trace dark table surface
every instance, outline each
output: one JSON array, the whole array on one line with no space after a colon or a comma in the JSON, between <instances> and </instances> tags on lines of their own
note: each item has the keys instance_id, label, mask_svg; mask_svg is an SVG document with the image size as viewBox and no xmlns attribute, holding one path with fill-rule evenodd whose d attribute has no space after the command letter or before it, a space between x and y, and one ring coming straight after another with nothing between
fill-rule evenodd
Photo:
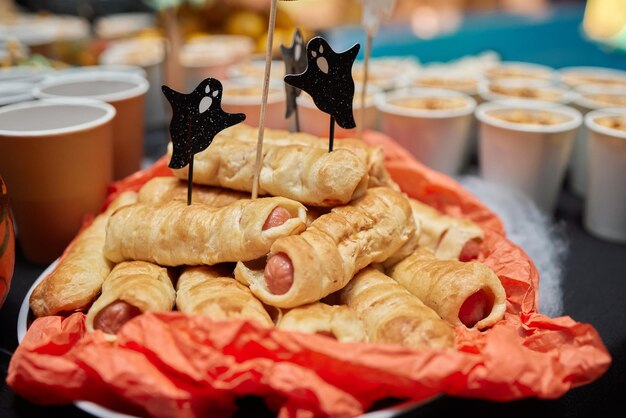
<instances>
[{"instance_id":1,"label":"dark table surface","mask_svg":"<svg viewBox=\"0 0 626 418\"><path fill-rule=\"evenodd\" d=\"M451 416L461 412L463 416L552 417L622 416L618 409L626 403L626 246L609 243L595 238L587 233L582 226L583 201L569 193L564 186L555 215L555 222L563 224L570 249L565 264L565 279L563 283L564 313L577 321L592 324L599 333L613 358L613 363L607 372L596 381L585 386L573 389L557 400L526 399L514 402L500 403L481 400L440 397L402 415L409 417ZM47 417L84 418L92 416L72 406L44 407L33 404L17 395L4 383L11 355L17 346L16 326L19 308L30 287L46 266L38 266L26 262L18 250L16 256L16 264L10 292L0 312L0 366L2 370L2 386L0 390L0 418ZM249 417L272 416L258 400L247 400L237 415ZM147 144L147 155L160 156L167 137L163 134L153 134Z\"/></svg>"}]
</instances>

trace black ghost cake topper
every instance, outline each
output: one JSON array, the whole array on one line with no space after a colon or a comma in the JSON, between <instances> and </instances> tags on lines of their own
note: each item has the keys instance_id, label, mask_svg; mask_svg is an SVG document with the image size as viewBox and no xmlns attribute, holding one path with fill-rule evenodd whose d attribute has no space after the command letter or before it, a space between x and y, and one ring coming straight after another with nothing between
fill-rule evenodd
<instances>
[{"instance_id":1,"label":"black ghost cake topper","mask_svg":"<svg viewBox=\"0 0 626 418\"><path fill-rule=\"evenodd\" d=\"M292 46L288 47L281 45L282 58L285 64L285 73L292 75L303 73L307 67L307 58L305 48L304 40L299 29L296 30L294 34ZM296 130L299 131L299 127L296 98L300 95L301 90L285 82L285 88L287 101L286 112L286 118L289 118L295 111L296 119Z\"/></svg>"},{"instance_id":2,"label":"black ghost cake topper","mask_svg":"<svg viewBox=\"0 0 626 418\"><path fill-rule=\"evenodd\" d=\"M356 44L347 51L340 53L333 51L328 42L321 37L314 37L307 45L307 68L303 73L296 75L285 75L285 82L306 92L312 97L317 107L324 112L330 114L331 118L330 133L330 147L331 151L334 132L334 122L344 129L353 129L356 125L353 114L353 102L355 87L352 75L352 66L360 49L360 45Z\"/></svg>"},{"instance_id":3,"label":"black ghost cake topper","mask_svg":"<svg viewBox=\"0 0 626 418\"><path fill-rule=\"evenodd\" d=\"M232 114L225 112L221 107L221 103L223 87L219 80L212 78L207 78L200 83L193 92L188 94L180 93L164 85L161 89L172 107L172 117L169 128L173 147L173 152L169 164L170 168L179 169L189 165L188 198L188 204L191 204L191 189L193 177L193 159L194 155L206 149L212 142L215 136L224 129L237 124L245 120L246 116L242 113Z\"/></svg>"}]
</instances>

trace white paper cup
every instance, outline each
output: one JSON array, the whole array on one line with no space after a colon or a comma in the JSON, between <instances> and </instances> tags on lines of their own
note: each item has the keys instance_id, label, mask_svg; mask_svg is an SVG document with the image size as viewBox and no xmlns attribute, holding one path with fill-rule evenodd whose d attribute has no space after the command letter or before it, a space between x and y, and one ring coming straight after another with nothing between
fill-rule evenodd
<instances>
[{"instance_id":1,"label":"white paper cup","mask_svg":"<svg viewBox=\"0 0 626 418\"><path fill-rule=\"evenodd\" d=\"M449 175L455 175L459 173L465 163L471 124L476 103L474 99L467 95L453 90L423 88L404 91L398 91L377 97L377 107L380 113L382 131L388 134L418 159L426 165ZM398 104L404 99L422 99L424 98L459 99L464 103L461 107L448 109L426 109L412 108Z\"/></svg>"},{"instance_id":2,"label":"white paper cup","mask_svg":"<svg viewBox=\"0 0 626 418\"><path fill-rule=\"evenodd\" d=\"M310 95L304 92L297 98L300 126L301 131L321 137L328 137L330 128L330 115L318 109ZM367 96L365 104L365 123L364 130L378 129L379 121L379 113L377 109L375 101L376 95L382 93L382 89L374 85L370 85L366 91ZM361 112L361 86L357 84L355 87L355 91L353 103L353 114L356 124L360 124L362 119ZM355 137L357 134L357 128L349 129L345 129L336 124L335 127L335 134L339 137Z\"/></svg>"},{"instance_id":3,"label":"white paper cup","mask_svg":"<svg viewBox=\"0 0 626 418\"><path fill-rule=\"evenodd\" d=\"M406 86L407 78L412 72L408 73L387 64L383 61L372 59L369 64L368 73L368 86L375 86L385 91L389 91ZM353 64L352 73L355 84L362 84L364 79L364 63L360 61Z\"/></svg>"},{"instance_id":4,"label":"white paper cup","mask_svg":"<svg viewBox=\"0 0 626 418\"><path fill-rule=\"evenodd\" d=\"M585 124L589 132L588 141L589 182L588 193L585 203L584 225L589 232L596 236L606 240L621 243L626 243L626 131L610 128L602 125L597 121L603 117L619 115L626 122L626 108L609 108L601 110L592 111L585 116Z\"/></svg>"},{"instance_id":5,"label":"white paper cup","mask_svg":"<svg viewBox=\"0 0 626 418\"><path fill-rule=\"evenodd\" d=\"M37 85L34 90L35 97L42 98L87 98L103 101L113 105L117 112L113 121L114 141L114 179L121 179L133 173L141 168L141 163L144 153L144 98L149 86L145 78L132 74L125 74L105 72L92 72L94 73L71 74L47 79Z\"/></svg>"},{"instance_id":6,"label":"white paper cup","mask_svg":"<svg viewBox=\"0 0 626 418\"><path fill-rule=\"evenodd\" d=\"M557 75L553 68L543 65L524 62L506 61L485 70L484 75L487 79L518 78L538 79L543 80L556 81Z\"/></svg>"},{"instance_id":7,"label":"white paper cup","mask_svg":"<svg viewBox=\"0 0 626 418\"><path fill-rule=\"evenodd\" d=\"M596 84L594 85L582 85L574 89L578 94L578 96L572 105L584 115L591 111L609 107L626 107L626 85ZM570 162L569 173L569 187L572 192L580 196L586 196L588 176L587 161L587 144L588 130L584 124L578 131L576 137Z\"/></svg>"},{"instance_id":8,"label":"white paper cup","mask_svg":"<svg viewBox=\"0 0 626 418\"><path fill-rule=\"evenodd\" d=\"M166 125L168 117L166 100L161 91L161 87L164 83L164 65L165 49L164 40L157 38L148 38L146 39L135 39L115 42L99 56L99 61L104 67L111 68L119 67L123 71L123 67L143 69L144 77L149 81L149 89L146 95L145 106L145 119L147 128L158 128Z\"/></svg>"},{"instance_id":9,"label":"white paper cup","mask_svg":"<svg viewBox=\"0 0 626 418\"><path fill-rule=\"evenodd\" d=\"M558 70L559 81L564 84L573 88L584 85L591 84L619 85L626 86L626 71L615 69L602 67L582 66L578 66L574 67L565 67Z\"/></svg>"},{"instance_id":10,"label":"white paper cup","mask_svg":"<svg viewBox=\"0 0 626 418\"><path fill-rule=\"evenodd\" d=\"M502 79L484 80L478 85L478 92L481 97L482 101L491 101L512 99L519 100L525 100L542 101L567 105L573 101L579 96L576 92L564 87L553 85L549 81L541 79L519 78L500 78Z\"/></svg>"},{"instance_id":11,"label":"white paper cup","mask_svg":"<svg viewBox=\"0 0 626 418\"><path fill-rule=\"evenodd\" d=\"M263 79L237 78L239 79L223 80L222 108L227 112L232 113L242 113L246 114L245 124L257 127L259 126L261 108L263 85ZM285 118L286 101L284 89L280 83L270 83L268 98L265 117L265 127L272 129L288 129L288 122Z\"/></svg>"},{"instance_id":12,"label":"white paper cup","mask_svg":"<svg viewBox=\"0 0 626 418\"><path fill-rule=\"evenodd\" d=\"M480 123L479 134L479 160L481 176L487 180L514 188L524 193L534 201L540 209L547 213L552 213L560 190L576 131L582 123L582 116L578 111L570 107L543 102L535 102L527 100L510 100L484 103L477 107L476 115ZM518 109L533 115L547 114L556 119L558 123L547 125L511 122L497 117Z\"/></svg>"},{"instance_id":13,"label":"white paper cup","mask_svg":"<svg viewBox=\"0 0 626 418\"><path fill-rule=\"evenodd\" d=\"M0 81L0 106L22 102L31 100L33 97L32 90L35 84L21 81Z\"/></svg>"}]
</instances>

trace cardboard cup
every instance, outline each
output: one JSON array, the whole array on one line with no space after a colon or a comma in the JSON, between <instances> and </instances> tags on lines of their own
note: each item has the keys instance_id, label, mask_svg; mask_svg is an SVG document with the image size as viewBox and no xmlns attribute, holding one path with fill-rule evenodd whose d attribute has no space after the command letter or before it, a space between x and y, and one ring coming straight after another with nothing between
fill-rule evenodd
<instances>
[{"instance_id":1,"label":"cardboard cup","mask_svg":"<svg viewBox=\"0 0 626 418\"><path fill-rule=\"evenodd\" d=\"M106 102L114 106L117 112L113 122L114 147L113 174L115 180L123 178L139 170L144 153L144 98L149 86L145 78L134 74L124 74L93 71L95 72L70 74L46 79L35 87L34 92L35 97L44 98L57 98L66 97L95 99Z\"/></svg>"},{"instance_id":2,"label":"cardboard cup","mask_svg":"<svg viewBox=\"0 0 626 418\"><path fill-rule=\"evenodd\" d=\"M328 137L330 128L330 115L318 109L310 95L303 91L297 100L301 131L321 137ZM382 88L375 85L369 85L366 92L367 96L365 104L365 123L364 130L371 130L378 129L379 125L379 113L376 107L375 99L377 95L383 92ZM361 113L361 96L362 88L360 84L356 84L353 105L353 115L357 125L361 122L362 118ZM335 127L335 132L338 137L355 137L357 134L357 128L349 129L345 129L336 124Z\"/></svg>"},{"instance_id":3,"label":"cardboard cup","mask_svg":"<svg viewBox=\"0 0 626 418\"><path fill-rule=\"evenodd\" d=\"M388 134L426 165L449 175L454 175L458 174L466 162L467 150L473 114L476 104L475 100L466 94L451 90L426 88L395 92L378 96L376 100L381 120L382 131ZM464 104L460 107L445 109L432 109L412 108L398 104L401 100L408 99L424 99L422 98L460 99Z\"/></svg>"},{"instance_id":4,"label":"cardboard cup","mask_svg":"<svg viewBox=\"0 0 626 418\"><path fill-rule=\"evenodd\" d=\"M188 91L193 91L197 86L201 82L208 77L216 78L221 80L227 78L229 68L234 65L238 64L248 58L252 53L254 49L254 42L250 37L235 35L209 35L195 37L184 45L180 52L180 61L184 69L185 73L186 84Z\"/></svg>"},{"instance_id":5,"label":"cardboard cup","mask_svg":"<svg viewBox=\"0 0 626 418\"><path fill-rule=\"evenodd\" d=\"M595 236L613 242L626 243L626 131L611 128L602 125L597 121L604 117L617 115L624 119L626 126L626 108L608 108L590 112L585 117L585 124L589 133L587 144L588 148L588 192L585 204L584 224L586 229Z\"/></svg>"},{"instance_id":6,"label":"cardboard cup","mask_svg":"<svg viewBox=\"0 0 626 418\"><path fill-rule=\"evenodd\" d=\"M263 80L251 78L237 78L239 79L225 80L223 84L222 107L226 112L233 113L242 113L246 114L245 124L256 127L259 127L263 86ZM288 121L285 117L286 101L284 89L280 84L270 82L268 99L265 118L265 127L272 129L288 129Z\"/></svg>"},{"instance_id":7,"label":"cardboard cup","mask_svg":"<svg viewBox=\"0 0 626 418\"><path fill-rule=\"evenodd\" d=\"M611 68L587 66L574 66L572 67L565 67L558 70L558 77L560 82L572 88L592 84L601 84L609 86L626 86L626 71Z\"/></svg>"},{"instance_id":8,"label":"cardboard cup","mask_svg":"<svg viewBox=\"0 0 626 418\"><path fill-rule=\"evenodd\" d=\"M113 142L113 119L116 112L114 107L103 102L68 100L34 101L0 107L0 172L10 190L10 202L16 222L18 239L25 257L32 262L46 264L57 258L81 227L84 216L98 212L106 195L107 187L112 178Z\"/></svg>"},{"instance_id":9,"label":"cardboard cup","mask_svg":"<svg viewBox=\"0 0 626 418\"><path fill-rule=\"evenodd\" d=\"M501 78L503 79L484 80L478 84L478 92L483 102L486 101L507 100L508 99L542 101L567 105L574 101L577 98L578 94L568 88L551 84L547 80L524 78Z\"/></svg>"},{"instance_id":10,"label":"cardboard cup","mask_svg":"<svg viewBox=\"0 0 626 418\"><path fill-rule=\"evenodd\" d=\"M505 61L485 70L484 75L487 79L520 78L533 79L548 80L554 82L558 79L558 75L553 68L543 65L525 62L509 61Z\"/></svg>"},{"instance_id":11,"label":"cardboard cup","mask_svg":"<svg viewBox=\"0 0 626 418\"><path fill-rule=\"evenodd\" d=\"M145 121L147 129L165 127L168 121L167 104L160 87L164 84L164 73L165 45L163 40L159 38L150 38L142 39L138 38L118 41L111 44L98 58L102 68L108 71L138 72L138 69L148 81L150 86L146 95L145 106Z\"/></svg>"},{"instance_id":12,"label":"cardboard cup","mask_svg":"<svg viewBox=\"0 0 626 418\"><path fill-rule=\"evenodd\" d=\"M574 89L578 94L578 96L572 105L584 115L591 111L609 107L626 107L626 85L597 84L593 85L582 85ZM578 131L575 140L569 167L569 187L572 192L580 196L585 196L588 187L587 148L587 144L588 130L584 124Z\"/></svg>"},{"instance_id":13,"label":"cardboard cup","mask_svg":"<svg viewBox=\"0 0 626 418\"><path fill-rule=\"evenodd\" d=\"M524 193L536 203L538 207L546 213L552 213L561 187L576 132L582 122L581 113L570 107L544 102L535 102L528 100L509 100L484 103L477 107L476 114L480 124L479 131L479 162L481 175L484 179L516 189ZM544 124L518 123L502 119L512 111L521 111L534 116L548 115L555 120L555 124Z\"/></svg>"}]
</instances>

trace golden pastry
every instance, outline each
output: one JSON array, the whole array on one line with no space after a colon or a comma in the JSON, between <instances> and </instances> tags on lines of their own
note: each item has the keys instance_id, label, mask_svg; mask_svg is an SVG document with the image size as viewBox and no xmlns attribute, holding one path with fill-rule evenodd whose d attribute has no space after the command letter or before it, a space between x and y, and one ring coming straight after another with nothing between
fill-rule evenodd
<instances>
[{"instance_id":1,"label":"golden pastry","mask_svg":"<svg viewBox=\"0 0 626 418\"><path fill-rule=\"evenodd\" d=\"M346 306L333 306L318 302L294 308L285 313L277 325L277 328L284 330L323 335L333 338L341 342L367 342L367 337L363 325L353 310Z\"/></svg>"},{"instance_id":2,"label":"golden pastry","mask_svg":"<svg viewBox=\"0 0 626 418\"><path fill-rule=\"evenodd\" d=\"M305 223L306 209L300 203L280 197L241 200L220 208L215 208L200 204L187 205L181 201L173 201L157 205L139 203L120 209L110 219L108 224L104 251L107 258L116 264L126 260L140 260L152 262L164 266L199 265L213 265L219 263L253 259L266 255L274 241L281 237L301 232L306 228Z\"/></svg>"},{"instance_id":3,"label":"golden pastry","mask_svg":"<svg viewBox=\"0 0 626 418\"><path fill-rule=\"evenodd\" d=\"M385 161L383 149L379 146L371 146L358 139L343 139L335 138L334 149L346 149L351 151L364 161L368 167L369 179L368 187L389 187L399 190L398 186L391 178L385 166ZM292 133L282 130L265 129L264 143L283 146L286 145L300 145L308 147L314 147L327 150L328 146L328 140L306 133ZM242 141L251 142L256 142L258 134L258 129L244 124L239 124L224 131L220 134Z\"/></svg>"},{"instance_id":4,"label":"golden pastry","mask_svg":"<svg viewBox=\"0 0 626 418\"><path fill-rule=\"evenodd\" d=\"M134 317L146 312L164 312L173 310L176 296L169 271L165 268L149 263L141 261L122 262L115 266L102 285L102 293L89 310L86 320L87 331L101 330L108 334L116 334L125 323Z\"/></svg>"},{"instance_id":5,"label":"golden pastry","mask_svg":"<svg viewBox=\"0 0 626 418\"><path fill-rule=\"evenodd\" d=\"M259 180L259 195L281 196L295 200L307 205L329 207L347 203L363 194L368 184L367 165L351 151L344 149L332 151L299 145L278 146L268 143L263 145L262 164ZM217 136L209 148L197 154L194 161L194 183L212 186L218 186L240 191L250 192L252 188L256 156L256 143L241 141L223 136ZM172 170L177 177L188 180L188 168ZM171 156L171 143L168 152Z\"/></svg>"},{"instance_id":6,"label":"golden pastry","mask_svg":"<svg viewBox=\"0 0 626 418\"><path fill-rule=\"evenodd\" d=\"M142 186L138 195L139 202L156 204L174 200L187 201L187 194L188 190L187 183L182 181L175 177L155 177ZM240 192L219 188L199 186L194 185L192 189L192 201L196 203L201 203L209 206L218 207L226 206L236 201L249 198L249 194L245 194Z\"/></svg>"},{"instance_id":7,"label":"golden pastry","mask_svg":"<svg viewBox=\"0 0 626 418\"><path fill-rule=\"evenodd\" d=\"M506 294L501 282L493 271L479 262L462 262L455 260L439 260L428 249L420 248L415 253L398 263L388 271L389 275L436 312L445 320L455 326L465 326L469 328L483 329L493 325L504 317L506 306Z\"/></svg>"},{"instance_id":8,"label":"golden pastry","mask_svg":"<svg viewBox=\"0 0 626 418\"><path fill-rule=\"evenodd\" d=\"M272 320L260 301L244 286L231 277L226 277L213 268L204 266L202 267L192 267L185 269L179 278L177 285L176 305L179 311L207 316L214 320L225 320L233 318L242 319L250 319L265 327L274 327Z\"/></svg>"},{"instance_id":9,"label":"golden pastry","mask_svg":"<svg viewBox=\"0 0 626 418\"><path fill-rule=\"evenodd\" d=\"M34 290L30 298L30 307L36 317L60 314L66 314L83 310L91 304L100 291L103 282L112 269L113 264L105 258L103 251L107 223L112 213L119 208L136 202L137 194L133 192L125 192L112 202L105 212L97 216L90 225L80 232L70 244L54 269Z\"/></svg>"},{"instance_id":10,"label":"golden pastry","mask_svg":"<svg viewBox=\"0 0 626 418\"><path fill-rule=\"evenodd\" d=\"M420 219L422 228L419 241L419 245L430 249L434 252L436 257L442 259L459 259L466 261L477 257L482 241L484 237L484 233L480 227L471 221L466 219L453 217L442 214L432 207L414 199L409 199L415 218Z\"/></svg>"},{"instance_id":11,"label":"golden pastry","mask_svg":"<svg viewBox=\"0 0 626 418\"><path fill-rule=\"evenodd\" d=\"M370 341L378 343L395 344L417 349L430 349L453 348L455 342L453 328L438 316L436 312L430 308L391 278L373 267L367 267L359 272L350 282L347 286L340 291L341 302L352 308L363 322Z\"/></svg>"},{"instance_id":12,"label":"golden pastry","mask_svg":"<svg viewBox=\"0 0 626 418\"><path fill-rule=\"evenodd\" d=\"M381 263L397 252L414 234L416 229L409 203L400 193L388 188L372 188L361 198L346 206L336 207L329 213L315 220L307 230L300 235L282 238L273 243L267 262L238 263L235 272L235 277L248 286L257 297L267 304L283 308L289 308L316 301L344 287L357 272L371 263Z\"/></svg>"}]
</instances>

